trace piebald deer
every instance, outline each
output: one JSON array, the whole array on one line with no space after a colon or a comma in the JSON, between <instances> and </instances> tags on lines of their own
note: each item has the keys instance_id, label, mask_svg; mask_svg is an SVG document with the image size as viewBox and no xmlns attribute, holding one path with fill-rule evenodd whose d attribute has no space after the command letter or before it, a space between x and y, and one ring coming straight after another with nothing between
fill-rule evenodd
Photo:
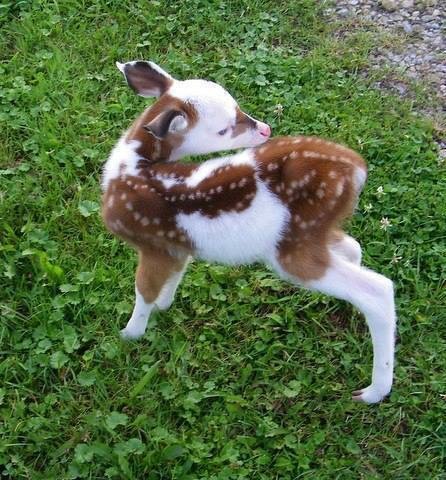
<instances>
[{"instance_id":1,"label":"piebald deer","mask_svg":"<svg viewBox=\"0 0 446 480\"><path fill-rule=\"evenodd\" d=\"M364 314L372 337L374 358L371 386L353 393L353 399L370 403L381 401L390 392L393 376L395 317L393 286L390 280L361 266L361 249L358 242L340 230L340 223L352 213L367 175L366 163L357 153L343 146L315 137L280 137L268 140L271 128L242 112L230 94L217 84L202 80L177 81L154 63L138 61L117 65L132 89L140 95L158 97L157 101L141 114L113 149L103 172L103 218L109 230L135 248L140 255L136 275L136 300L132 316L121 333L124 338L137 338L144 334L150 314L155 308L167 309L171 304L190 257L231 264L262 262L287 281L349 301ZM250 146L236 154L206 161L200 164L180 163L177 159L190 154L200 154Z\"/></svg>"}]
</instances>

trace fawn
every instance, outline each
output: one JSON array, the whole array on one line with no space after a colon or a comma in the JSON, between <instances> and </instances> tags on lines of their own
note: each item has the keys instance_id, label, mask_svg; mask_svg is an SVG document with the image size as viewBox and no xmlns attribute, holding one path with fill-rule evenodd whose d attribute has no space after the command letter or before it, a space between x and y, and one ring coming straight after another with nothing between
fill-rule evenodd
<instances>
[{"instance_id":1,"label":"fawn","mask_svg":"<svg viewBox=\"0 0 446 480\"><path fill-rule=\"evenodd\" d=\"M140 95L158 97L157 101L142 113L118 142L105 165L102 181L103 193L102 215L108 229L136 249L139 255L135 284L136 300L131 318L121 333L124 338L137 338L144 334L151 311L169 307L189 261L192 257L229 264L264 263L287 281L349 301L364 314L372 337L374 358L371 386L353 393L354 400L372 403L382 400L390 391L392 384L396 317L392 281L361 266L361 249L359 243L340 229L341 222L352 213L367 176L366 164L358 154L343 146L315 137L280 137L269 140L270 127L242 112L230 94L220 85L204 80L176 80L153 62L135 61L117 65L132 89ZM251 146L239 153L195 164L177 162L179 158L192 154L200 154Z\"/></svg>"}]
</instances>

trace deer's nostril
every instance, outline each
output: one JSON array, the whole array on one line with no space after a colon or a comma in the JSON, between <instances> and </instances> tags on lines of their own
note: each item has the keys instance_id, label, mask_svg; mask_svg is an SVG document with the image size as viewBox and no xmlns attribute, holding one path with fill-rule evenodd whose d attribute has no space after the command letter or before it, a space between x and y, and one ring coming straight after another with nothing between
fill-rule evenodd
<instances>
[{"instance_id":1,"label":"deer's nostril","mask_svg":"<svg viewBox=\"0 0 446 480\"><path fill-rule=\"evenodd\" d=\"M258 124L258 128L259 132L262 136L269 137L271 133L271 128L267 124L259 122Z\"/></svg>"}]
</instances>

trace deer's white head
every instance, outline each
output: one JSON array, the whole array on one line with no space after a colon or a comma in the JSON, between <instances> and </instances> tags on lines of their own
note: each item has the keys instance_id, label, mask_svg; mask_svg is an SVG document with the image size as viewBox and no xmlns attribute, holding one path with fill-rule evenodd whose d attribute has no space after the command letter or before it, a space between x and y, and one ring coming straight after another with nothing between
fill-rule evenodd
<instances>
[{"instance_id":1,"label":"deer's white head","mask_svg":"<svg viewBox=\"0 0 446 480\"><path fill-rule=\"evenodd\" d=\"M148 134L160 140L165 140L175 147L171 159L191 154L201 154L240 148L252 147L262 144L269 138L271 131L269 126L242 112L234 98L221 86L213 82L197 79L181 81L175 79L153 62L141 61L134 61L116 65L125 77L129 86L138 94L144 97L157 97L158 99L146 112L141 126Z\"/></svg>"}]
</instances>

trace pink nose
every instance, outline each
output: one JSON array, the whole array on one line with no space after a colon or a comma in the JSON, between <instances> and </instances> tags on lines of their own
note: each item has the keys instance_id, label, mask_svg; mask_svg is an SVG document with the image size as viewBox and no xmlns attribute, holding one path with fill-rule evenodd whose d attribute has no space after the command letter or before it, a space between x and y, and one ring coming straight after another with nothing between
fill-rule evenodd
<instances>
[{"instance_id":1,"label":"pink nose","mask_svg":"<svg viewBox=\"0 0 446 480\"><path fill-rule=\"evenodd\" d=\"M257 125L258 130L261 135L265 137L269 137L271 134L271 128L266 124L262 122L258 122Z\"/></svg>"}]
</instances>

